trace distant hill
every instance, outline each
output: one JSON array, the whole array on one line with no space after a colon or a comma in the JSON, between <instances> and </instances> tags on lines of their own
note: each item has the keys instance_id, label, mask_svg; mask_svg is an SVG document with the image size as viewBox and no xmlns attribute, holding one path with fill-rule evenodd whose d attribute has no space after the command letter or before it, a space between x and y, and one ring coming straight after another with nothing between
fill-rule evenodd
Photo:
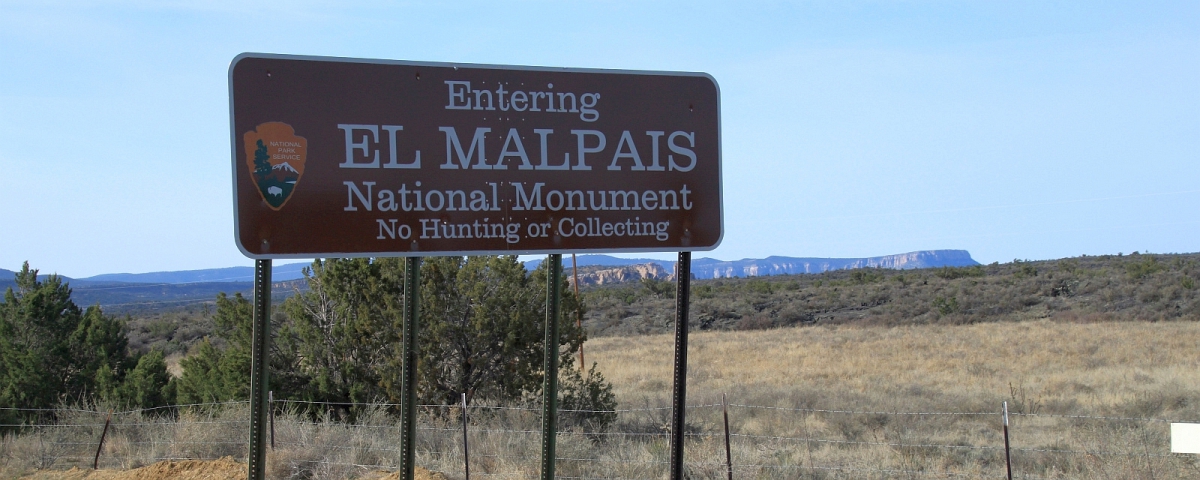
<instances>
[{"instance_id":1,"label":"distant hill","mask_svg":"<svg viewBox=\"0 0 1200 480\"><path fill-rule=\"evenodd\" d=\"M734 261L725 261L706 257L692 260L692 272L695 279L728 278L773 275L813 273L860 268L883 268L901 270L928 268L973 266L979 265L966 250L931 250L884 256L863 258L805 258L773 256L762 259L745 259ZM672 261L649 259L625 259L604 255L580 255L577 260L582 276L584 267L602 266L611 268L601 270L589 269L589 273L603 271L604 278L581 280L582 284L603 284L607 278L635 279L639 275L632 273L615 273L623 267L637 266L636 270L640 272L657 272L652 277L664 279L673 274L676 264ZM525 263L527 269L535 269L543 260L534 260ZM666 273L657 270L645 268L645 264L658 264ZM564 258L564 268L569 270L572 266L569 258ZM643 273L640 278L648 278Z\"/></svg>"},{"instance_id":2,"label":"distant hill","mask_svg":"<svg viewBox=\"0 0 1200 480\"><path fill-rule=\"evenodd\" d=\"M60 276L71 288L73 301L81 306L101 305L107 313L120 314L170 309L213 302L218 294L223 292L232 295L238 292L250 298L252 290L253 267L233 267L227 268L172 272L159 272L140 274L107 274L79 279ZM294 293L298 289L306 289L300 269L311 264L307 262L273 267L273 299L279 301ZM0 268L0 293L15 285L15 272ZM50 275L40 274L39 279L43 281Z\"/></svg>"},{"instance_id":3,"label":"distant hill","mask_svg":"<svg viewBox=\"0 0 1200 480\"><path fill-rule=\"evenodd\" d=\"M977 324L983 322L1042 319L1053 319L1067 322L1200 320L1200 254L1135 254L1109 255L983 265L911 269L894 267L922 261L922 256L895 258L891 268L843 268L814 274L757 276L700 280L692 283L693 301L688 322L700 330L758 329L800 325L858 324L863 325ZM633 271L603 272L605 281L623 276L633 279L592 286L585 281L586 267L579 270L586 308L583 323L589 337L673 332L674 326L674 288L667 280L637 281ZM787 261L762 262L766 265L778 265L781 270ZM721 265L725 267L754 266L752 261L745 265ZM611 270L630 267L603 267Z\"/></svg>"},{"instance_id":4,"label":"distant hill","mask_svg":"<svg viewBox=\"0 0 1200 480\"><path fill-rule=\"evenodd\" d=\"M173 271L142 273L121 273L103 274L90 277L76 278L60 276L74 287L101 285L109 286L122 283L153 284L175 284L225 282L253 282L254 267L227 267L221 268L181 271ZM302 269L311 265L310 261L272 266L272 281L276 282L303 279ZM0 289L13 282L16 272L0 268ZM42 271L38 279L45 279L49 275Z\"/></svg>"},{"instance_id":5,"label":"distant hill","mask_svg":"<svg viewBox=\"0 0 1200 480\"><path fill-rule=\"evenodd\" d=\"M212 269L166 272L104 274L83 278L61 277L71 286L76 303L83 306L99 304L112 313L127 313L211 302L218 292L251 294L254 267L229 267ZM866 258L839 259L821 258L801 258L774 256L763 259L747 259L732 261L705 258L693 259L693 275L696 280L823 272L860 268L880 268L904 270L950 266L955 267L978 265L965 250L935 250ZM675 266L673 261L649 259L627 259L604 255L582 255L577 257L581 285L619 284L649 278L664 280L672 279ZM273 266L273 297L287 297L298 288L305 289L301 270L312 262L298 262ZM0 292L14 284L15 272L0 268ZM524 263L527 269L533 269L542 263L540 259ZM570 271L571 263L569 258L564 258L564 267Z\"/></svg>"},{"instance_id":6,"label":"distant hill","mask_svg":"<svg viewBox=\"0 0 1200 480\"><path fill-rule=\"evenodd\" d=\"M15 279L18 272L0 268L0 294L7 288L15 286ZM50 276L46 274L39 274L38 278L43 281ZM74 282L74 280L60 275L60 278L67 282Z\"/></svg>"},{"instance_id":7,"label":"distant hill","mask_svg":"<svg viewBox=\"0 0 1200 480\"><path fill-rule=\"evenodd\" d=\"M228 267L223 268L182 271L141 273L137 274L125 273L105 274L79 279L83 281L94 282L158 283L176 284L206 282L253 282L254 267ZM310 261L272 266L272 281L285 281L303 278L301 271L304 267L311 265Z\"/></svg>"}]
</instances>

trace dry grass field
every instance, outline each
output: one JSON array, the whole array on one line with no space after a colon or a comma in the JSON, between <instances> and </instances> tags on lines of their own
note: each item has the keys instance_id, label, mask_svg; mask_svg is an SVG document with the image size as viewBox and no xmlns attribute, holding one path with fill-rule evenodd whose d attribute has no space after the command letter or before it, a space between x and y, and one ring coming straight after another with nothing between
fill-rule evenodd
<instances>
[{"instance_id":1,"label":"dry grass field","mask_svg":"<svg viewBox=\"0 0 1200 480\"><path fill-rule=\"evenodd\" d=\"M881 477L956 474L1002 476L1001 406L1006 400L1014 415L1012 437L1017 473L1052 478L1194 478L1200 474L1190 457L1169 455L1169 422L1116 420L1111 417L1200 421L1200 324L1189 322L1161 323L1137 322L1073 323L1038 320L953 326L857 327L822 327L743 332L704 332L690 335L689 404L714 404L724 392L734 404L759 406L731 411L731 428L744 456L733 461L757 465L786 456L798 473L863 478L873 471ZM588 342L588 353L615 385L623 405L661 404L669 394L673 337L609 337ZM720 429L713 408L704 415L693 415L706 431ZM823 467L858 466L859 473L819 470ZM902 413L986 413L993 415L906 415ZM724 454L708 444L709 463ZM853 410L863 414L821 412L813 410ZM761 478L772 478L771 470L759 469ZM934 445L911 449L905 445Z\"/></svg>"},{"instance_id":2,"label":"dry grass field","mask_svg":"<svg viewBox=\"0 0 1200 480\"><path fill-rule=\"evenodd\" d=\"M1156 416L1167 413L1192 414L1200 421L1200 394L1200 322L1146 322L1067 323L1039 320L950 326L857 327L853 326L793 328L760 331L694 332L689 335L689 403L713 403L723 391L738 403L768 406L868 410L896 410L962 412L999 411L1005 399L1013 409L1037 409L1042 412L1129 416ZM603 337L586 343L587 363L597 362L625 407L643 399L670 396L673 335Z\"/></svg>"},{"instance_id":3,"label":"dry grass field","mask_svg":"<svg viewBox=\"0 0 1200 480\"><path fill-rule=\"evenodd\" d=\"M968 325L870 326L827 326L746 331L696 332L691 335L687 459L690 478L725 478L720 396L728 394L735 478L776 479L1005 478L1001 406L1007 400L1012 414L1011 438L1014 478L1155 479L1200 477L1200 465L1192 456L1169 453L1169 421L1200 421L1200 322L1122 322L1074 323L1041 319ZM558 475L577 478L663 478L668 451L666 440L673 340L671 335L596 338L586 344L585 354L613 382L622 410L616 424L604 433L572 429L559 434ZM361 478L397 465L397 422L379 410L351 425L284 414L277 419L278 448L268 455L273 478ZM135 468L165 457L214 458L229 455L244 459L245 407L237 407L206 415L192 414L166 419L135 415L116 424L100 461L111 468ZM538 405L470 409L471 474L479 478L536 478L539 447ZM68 468L90 462L98 427L85 431L57 428L6 438L0 444L0 478L27 473L38 467ZM463 478L460 415L456 408L428 408L421 414L417 463L454 479ZM77 425L96 425L95 418L79 413L63 419ZM74 451L66 444L90 442Z\"/></svg>"}]
</instances>

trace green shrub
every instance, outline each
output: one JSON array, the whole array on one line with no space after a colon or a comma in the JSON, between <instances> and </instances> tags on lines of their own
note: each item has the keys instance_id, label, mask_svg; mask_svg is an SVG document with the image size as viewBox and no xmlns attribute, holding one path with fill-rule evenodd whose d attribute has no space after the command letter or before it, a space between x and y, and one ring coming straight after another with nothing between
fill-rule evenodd
<instances>
[{"instance_id":1,"label":"green shrub","mask_svg":"<svg viewBox=\"0 0 1200 480\"><path fill-rule=\"evenodd\" d=\"M938 296L932 301L932 308L942 315L950 315L959 311L959 305L956 297L948 297Z\"/></svg>"},{"instance_id":2,"label":"green shrub","mask_svg":"<svg viewBox=\"0 0 1200 480\"><path fill-rule=\"evenodd\" d=\"M604 431L617 419L617 401L611 385L598 370L594 362L585 377L575 368L567 368L560 371L559 392L559 410L566 410L560 417L560 429L565 430L578 426L589 432Z\"/></svg>"},{"instance_id":3,"label":"green shrub","mask_svg":"<svg viewBox=\"0 0 1200 480\"><path fill-rule=\"evenodd\" d=\"M985 272L982 266L977 265L970 267L943 267L935 270L935 275L941 278L949 280L971 277L985 277Z\"/></svg>"},{"instance_id":4,"label":"green shrub","mask_svg":"<svg viewBox=\"0 0 1200 480\"><path fill-rule=\"evenodd\" d=\"M1155 257L1151 256L1147 256L1144 260L1126 263L1125 267L1127 274L1132 281L1139 281L1163 270L1163 265L1159 263Z\"/></svg>"}]
</instances>

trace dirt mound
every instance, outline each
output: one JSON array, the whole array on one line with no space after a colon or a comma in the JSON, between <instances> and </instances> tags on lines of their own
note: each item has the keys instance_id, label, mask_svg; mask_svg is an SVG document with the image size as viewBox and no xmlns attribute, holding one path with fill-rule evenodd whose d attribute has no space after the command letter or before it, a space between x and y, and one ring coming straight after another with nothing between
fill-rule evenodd
<instances>
[{"instance_id":1,"label":"dirt mound","mask_svg":"<svg viewBox=\"0 0 1200 480\"><path fill-rule=\"evenodd\" d=\"M246 464L236 461L228 456L217 460L208 461L190 460L164 461L132 470L96 470L73 468L67 471L40 471L23 478L31 480L152 480L169 479L192 480L213 480L245 477L247 470Z\"/></svg>"},{"instance_id":2,"label":"dirt mound","mask_svg":"<svg viewBox=\"0 0 1200 480\"><path fill-rule=\"evenodd\" d=\"M448 480L448 478L441 473L429 471L420 467L415 467L414 472L414 476L415 480ZM398 472L388 472L376 471L358 478L361 480L399 480L400 476Z\"/></svg>"},{"instance_id":3,"label":"dirt mound","mask_svg":"<svg viewBox=\"0 0 1200 480\"><path fill-rule=\"evenodd\" d=\"M164 461L132 470L95 470L75 468L65 471L40 471L22 478L26 480L171 480L218 480L238 478L245 478L247 471L247 464L225 457L218 460L207 461L193 460ZM358 478L365 480L399 480L399 473L376 471ZM415 472L415 480L449 480L444 475L416 467Z\"/></svg>"}]
</instances>

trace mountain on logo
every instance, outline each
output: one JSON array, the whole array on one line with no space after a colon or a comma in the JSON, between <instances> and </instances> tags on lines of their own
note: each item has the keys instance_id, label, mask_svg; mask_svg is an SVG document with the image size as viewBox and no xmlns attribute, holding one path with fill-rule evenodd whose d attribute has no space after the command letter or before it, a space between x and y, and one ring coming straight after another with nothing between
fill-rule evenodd
<instances>
[{"instance_id":1,"label":"mountain on logo","mask_svg":"<svg viewBox=\"0 0 1200 480\"><path fill-rule=\"evenodd\" d=\"M244 133L244 143L247 164L254 182L264 202L273 210L280 210L290 198L303 173L306 159L307 143L306 139L295 135L294 130L290 125L280 122L269 122L257 126L255 130Z\"/></svg>"}]
</instances>

